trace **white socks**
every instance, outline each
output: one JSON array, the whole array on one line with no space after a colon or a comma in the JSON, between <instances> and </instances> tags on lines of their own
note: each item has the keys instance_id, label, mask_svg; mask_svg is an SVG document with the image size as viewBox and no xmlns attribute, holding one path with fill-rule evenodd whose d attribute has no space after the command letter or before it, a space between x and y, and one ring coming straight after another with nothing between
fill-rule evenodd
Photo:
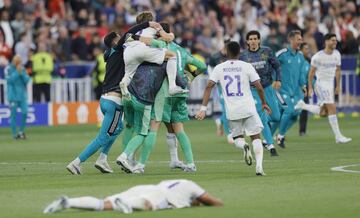
<instances>
[{"instance_id":1,"label":"white socks","mask_svg":"<svg viewBox=\"0 0 360 218\"><path fill-rule=\"evenodd\" d=\"M84 209L91 210L95 210L100 211L104 209L104 201L96 198L94 197L87 196L85 197L73 198L69 198L68 201L68 206L71 208Z\"/></svg>"},{"instance_id":2,"label":"white socks","mask_svg":"<svg viewBox=\"0 0 360 218\"><path fill-rule=\"evenodd\" d=\"M244 146L246 143L244 138L236 138L234 141L235 147L239 148L243 150L244 150Z\"/></svg>"},{"instance_id":3,"label":"white socks","mask_svg":"<svg viewBox=\"0 0 360 218\"><path fill-rule=\"evenodd\" d=\"M107 161L107 155L101 152L98 158L98 161L103 161L101 162Z\"/></svg>"},{"instance_id":4,"label":"white socks","mask_svg":"<svg viewBox=\"0 0 360 218\"><path fill-rule=\"evenodd\" d=\"M171 161L172 162L177 162L179 161L178 157L177 146L177 141L175 133L167 133L166 140L168 145Z\"/></svg>"},{"instance_id":5,"label":"white socks","mask_svg":"<svg viewBox=\"0 0 360 218\"><path fill-rule=\"evenodd\" d=\"M269 150L273 148L275 148L273 144L268 145L266 146L267 150Z\"/></svg>"},{"instance_id":6,"label":"white socks","mask_svg":"<svg viewBox=\"0 0 360 218\"><path fill-rule=\"evenodd\" d=\"M254 154L255 152L256 164L256 168L260 168L260 166L262 170L263 154L263 150L262 143L261 139L256 139L252 141L253 148Z\"/></svg>"},{"instance_id":7,"label":"white socks","mask_svg":"<svg viewBox=\"0 0 360 218\"><path fill-rule=\"evenodd\" d=\"M302 107L303 110L306 110L314 114L319 115L320 113L320 106L316 105L308 104L304 104Z\"/></svg>"},{"instance_id":8,"label":"white socks","mask_svg":"<svg viewBox=\"0 0 360 218\"><path fill-rule=\"evenodd\" d=\"M177 61L176 57L173 57L169 59L168 60L166 68L168 79L169 85L169 89L172 89L176 87L176 83L177 67Z\"/></svg>"},{"instance_id":9,"label":"white socks","mask_svg":"<svg viewBox=\"0 0 360 218\"><path fill-rule=\"evenodd\" d=\"M72 161L75 165L80 165L81 161L79 157L78 157Z\"/></svg>"},{"instance_id":10,"label":"white socks","mask_svg":"<svg viewBox=\"0 0 360 218\"><path fill-rule=\"evenodd\" d=\"M336 138L338 138L342 136L342 135L339 128L338 124L337 115L335 114L333 115L328 115L328 119L333 132Z\"/></svg>"}]
</instances>

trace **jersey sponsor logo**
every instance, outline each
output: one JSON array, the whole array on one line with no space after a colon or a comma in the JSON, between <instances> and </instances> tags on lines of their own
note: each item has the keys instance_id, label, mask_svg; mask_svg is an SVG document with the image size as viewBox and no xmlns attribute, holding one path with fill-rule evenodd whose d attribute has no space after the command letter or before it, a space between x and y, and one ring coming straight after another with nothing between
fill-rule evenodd
<instances>
[{"instance_id":1,"label":"jersey sponsor logo","mask_svg":"<svg viewBox=\"0 0 360 218\"><path fill-rule=\"evenodd\" d=\"M266 60L268 59L268 55L266 53L262 53L261 55L261 59Z\"/></svg>"},{"instance_id":2,"label":"jersey sponsor logo","mask_svg":"<svg viewBox=\"0 0 360 218\"><path fill-rule=\"evenodd\" d=\"M266 61L260 61L256 62L252 62L251 64L256 70L260 69L265 68L266 64Z\"/></svg>"}]
</instances>

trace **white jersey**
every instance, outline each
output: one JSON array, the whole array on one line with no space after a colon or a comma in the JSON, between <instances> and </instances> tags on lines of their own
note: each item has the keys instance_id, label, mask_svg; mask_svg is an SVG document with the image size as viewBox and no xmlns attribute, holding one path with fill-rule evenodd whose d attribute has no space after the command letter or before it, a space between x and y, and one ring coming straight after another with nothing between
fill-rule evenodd
<instances>
[{"instance_id":1,"label":"white jersey","mask_svg":"<svg viewBox=\"0 0 360 218\"><path fill-rule=\"evenodd\" d=\"M141 37L155 38L156 34L157 34L157 30L151 27L150 27L143 29L136 33L136 35L143 36Z\"/></svg>"},{"instance_id":2,"label":"white jersey","mask_svg":"<svg viewBox=\"0 0 360 218\"><path fill-rule=\"evenodd\" d=\"M135 210L145 210L147 206L143 203L143 199L147 201L151 204L152 210L156 210L168 208L170 207L166 198L166 192L162 188L155 185L139 185L131 188L121 193L106 197L105 199L111 202L112 206L116 209L117 206L115 202L119 199L125 204Z\"/></svg>"},{"instance_id":3,"label":"white jersey","mask_svg":"<svg viewBox=\"0 0 360 218\"><path fill-rule=\"evenodd\" d=\"M224 97L225 105L226 116L228 120L236 120L252 116L252 115L257 114L255 104L250 88L250 83L251 83L261 79L252 65L243 61L237 60L229 60L218 65L214 68L212 73L209 78L211 80L217 83L220 83L223 96Z\"/></svg>"},{"instance_id":4,"label":"white jersey","mask_svg":"<svg viewBox=\"0 0 360 218\"><path fill-rule=\"evenodd\" d=\"M315 73L317 81L333 83L335 77L336 67L341 65L341 55L338 50L335 49L332 53L333 54L328 54L323 50L322 50L318 52L312 57L311 62L311 66L315 67L316 69Z\"/></svg>"},{"instance_id":5,"label":"white jersey","mask_svg":"<svg viewBox=\"0 0 360 218\"><path fill-rule=\"evenodd\" d=\"M179 208L190 207L193 200L199 197L205 193L205 190L192 181L183 179L179 180L166 180L159 183L158 186L165 190L168 202L175 208Z\"/></svg>"}]
</instances>

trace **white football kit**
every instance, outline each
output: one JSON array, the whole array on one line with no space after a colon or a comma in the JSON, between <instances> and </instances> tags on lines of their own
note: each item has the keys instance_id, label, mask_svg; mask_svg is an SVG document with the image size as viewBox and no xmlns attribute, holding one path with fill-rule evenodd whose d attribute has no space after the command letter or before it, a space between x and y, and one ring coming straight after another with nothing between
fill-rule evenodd
<instances>
[{"instance_id":1,"label":"white football kit","mask_svg":"<svg viewBox=\"0 0 360 218\"><path fill-rule=\"evenodd\" d=\"M164 62L166 49L158 48L153 48L148 46L142 42L135 40L136 41L127 42L123 45L125 46L124 52L125 74L123 80L128 86L131 80L135 73L137 68L141 63L146 62L155 63L160 65ZM153 28L149 27L137 33L137 35L150 38L154 38L157 31Z\"/></svg>"},{"instance_id":2,"label":"white football kit","mask_svg":"<svg viewBox=\"0 0 360 218\"><path fill-rule=\"evenodd\" d=\"M261 133L263 126L256 110L255 103L250 88L250 84L261 79L251 64L238 60L229 60L216 66L209 78L216 83L220 83L222 92L224 99L226 116L229 121L233 136L244 135L255 135Z\"/></svg>"},{"instance_id":3,"label":"white football kit","mask_svg":"<svg viewBox=\"0 0 360 218\"><path fill-rule=\"evenodd\" d=\"M333 51L332 54L328 54L321 50L314 55L311 60L311 66L315 67L316 69L315 73L316 79L315 85L314 89L318 99L320 105L325 104L334 104L334 80L337 66L341 66L341 57L340 53L336 50Z\"/></svg>"},{"instance_id":4,"label":"white football kit","mask_svg":"<svg viewBox=\"0 0 360 218\"><path fill-rule=\"evenodd\" d=\"M194 182L189 180L181 179L179 180L167 180L160 182L157 186L164 190L167 200L171 206L171 207L175 208L179 208L190 207L193 200L199 197L205 193L205 190L198 185Z\"/></svg>"},{"instance_id":5,"label":"white football kit","mask_svg":"<svg viewBox=\"0 0 360 218\"><path fill-rule=\"evenodd\" d=\"M106 197L104 200L107 200L111 202L113 208L117 211L117 205L116 201L119 200L134 210L146 210L146 203L144 202L148 202L151 204L152 210L156 210L170 208L167 200L165 191L161 188L155 185L139 185L131 188L121 193Z\"/></svg>"}]
</instances>

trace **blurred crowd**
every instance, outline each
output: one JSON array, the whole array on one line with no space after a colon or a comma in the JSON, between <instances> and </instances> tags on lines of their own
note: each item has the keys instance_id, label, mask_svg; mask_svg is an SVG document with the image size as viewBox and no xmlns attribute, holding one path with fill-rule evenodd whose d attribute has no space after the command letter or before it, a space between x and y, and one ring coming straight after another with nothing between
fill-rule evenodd
<instances>
[{"instance_id":1,"label":"blurred crowd","mask_svg":"<svg viewBox=\"0 0 360 218\"><path fill-rule=\"evenodd\" d=\"M247 31L254 29L259 30L262 36L262 43L277 51L286 45L286 35L290 30L297 29L301 30L305 41L310 45L310 49L313 54L323 47L322 40L323 35L329 32L335 32L340 43L339 48L343 54L359 54L360 36L360 0L354 0L45 0L0 0L1 21L0 26L0 66L4 66L14 54L19 54L22 58L23 63L26 64L32 55L38 52L39 48L47 52L54 58L55 62L95 60L96 56L104 50L102 39L111 30L123 33L135 22L135 17L139 11L150 10L154 12L157 21L165 21L170 23L176 36L176 42L192 51L201 55L206 58L223 47L225 39L240 41L242 48L246 47L244 37Z\"/></svg>"}]
</instances>

